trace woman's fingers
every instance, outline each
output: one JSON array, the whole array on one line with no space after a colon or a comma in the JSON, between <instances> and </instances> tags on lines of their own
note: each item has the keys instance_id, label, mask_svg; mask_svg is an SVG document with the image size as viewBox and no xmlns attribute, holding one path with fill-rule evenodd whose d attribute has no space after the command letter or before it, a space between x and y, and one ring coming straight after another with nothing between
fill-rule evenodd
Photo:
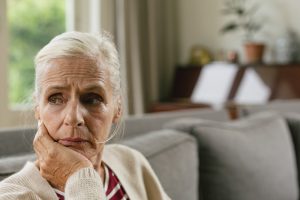
<instances>
[{"instance_id":1,"label":"woman's fingers","mask_svg":"<svg viewBox=\"0 0 300 200\"><path fill-rule=\"evenodd\" d=\"M44 123L40 122L42 123L39 126L39 128L34 140L34 144L41 148L40 151L44 151L44 153L48 153L48 152L53 150L58 147L56 143L51 136L50 136L48 131L44 124Z\"/></svg>"},{"instance_id":2,"label":"woman's fingers","mask_svg":"<svg viewBox=\"0 0 300 200\"><path fill-rule=\"evenodd\" d=\"M40 123L39 128L37 136L41 143L42 143L46 146L53 144L55 142L51 136L50 136L48 131L43 122L41 122L41 125Z\"/></svg>"},{"instance_id":3,"label":"woman's fingers","mask_svg":"<svg viewBox=\"0 0 300 200\"><path fill-rule=\"evenodd\" d=\"M34 163L37 168L39 169L40 167L39 160L37 159Z\"/></svg>"},{"instance_id":4,"label":"woman's fingers","mask_svg":"<svg viewBox=\"0 0 300 200\"><path fill-rule=\"evenodd\" d=\"M38 156L39 158L41 155L41 154L45 153L46 149L46 147L42 144L41 139L42 141L42 135L40 127L39 127L37 132L34 138L33 145L34 149Z\"/></svg>"},{"instance_id":5,"label":"woman's fingers","mask_svg":"<svg viewBox=\"0 0 300 200\"><path fill-rule=\"evenodd\" d=\"M57 143L55 142L54 141L49 134L48 131L43 123L42 122L39 126L37 133L35 136L33 144L34 148L35 151L39 160L42 161L49 158L49 154L53 156L57 150Z\"/></svg>"}]
</instances>

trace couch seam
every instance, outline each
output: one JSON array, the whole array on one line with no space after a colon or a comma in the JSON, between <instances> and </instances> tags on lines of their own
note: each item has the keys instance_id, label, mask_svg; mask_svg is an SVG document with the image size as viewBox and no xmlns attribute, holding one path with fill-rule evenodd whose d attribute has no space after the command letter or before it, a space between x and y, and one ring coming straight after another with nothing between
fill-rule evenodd
<instances>
[{"instance_id":1,"label":"couch seam","mask_svg":"<svg viewBox=\"0 0 300 200\"><path fill-rule=\"evenodd\" d=\"M185 139L181 141L177 141L179 142L174 143L171 145L165 148L163 148L160 150L150 155L144 155L149 158L150 158L154 157L159 154L160 154L165 151L171 150L172 149L179 144L183 143L184 142L194 143L196 146L197 148L198 144L197 146L197 141L194 141L192 139L188 138ZM194 139L196 140L196 138Z\"/></svg>"}]
</instances>

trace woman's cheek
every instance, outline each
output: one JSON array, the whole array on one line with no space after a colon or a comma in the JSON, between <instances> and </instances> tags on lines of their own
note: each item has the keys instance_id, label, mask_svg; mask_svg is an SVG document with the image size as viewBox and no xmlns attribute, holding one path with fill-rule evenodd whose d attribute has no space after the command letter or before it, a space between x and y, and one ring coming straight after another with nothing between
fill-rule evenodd
<instances>
[{"instance_id":1,"label":"woman's cheek","mask_svg":"<svg viewBox=\"0 0 300 200\"><path fill-rule=\"evenodd\" d=\"M63 123L61 117L59 113L55 112L55 109L52 109L48 107L47 106L44 110L43 115L42 114L41 118L47 129L49 134L53 139L57 139L58 137L57 132L58 134L59 125Z\"/></svg>"},{"instance_id":2,"label":"woman's cheek","mask_svg":"<svg viewBox=\"0 0 300 200\"><path fill-rule=\"evenodd\" d=\"M45 120L44 122L45 126L47 129L50 136L55 140L57 139L57 132L58 132L56 127L56 123L53 123L53 121Z\"/></svg>"}]
</instances>

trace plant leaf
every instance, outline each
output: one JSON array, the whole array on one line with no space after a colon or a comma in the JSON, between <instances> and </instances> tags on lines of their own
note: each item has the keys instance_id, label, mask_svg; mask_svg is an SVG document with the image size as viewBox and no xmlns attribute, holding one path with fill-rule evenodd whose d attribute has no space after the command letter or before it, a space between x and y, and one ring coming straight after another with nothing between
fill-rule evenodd
<instances>
[{"instance_id":1,"label":"plant leaf","mask_svg":"<svg viewBox=\"0 0 300 200\"><path fill-rule=\"evenodd\" d=\"M246 10L244 8L240 7L234 7L236 8L231 8L223 9L222 12L224 15L237 14L238 16L242 16L246 14Z\"/></svg>"},{"instance_id":2,"label":"plant leaf","mask_svg":"<svg viewBox=\"0 0 300 200\"><path fill-rule=\"evenodd\" d=\"M236 9L236 13L240 16L244 15L246 13L245 9L241 7L237 7Z\"/></svg>"},{"instance_id":3,"label":"plant leaf","mask_svg":"<svg viewBox=\"0 0 300 200\"><path fill-rule=\"evenodd\" d=\"M231 22L229 23L222 28L221 31L223 33L224 33L235 30L237 29L239 25L235 22Z\"/></svg>"}]
</instances>

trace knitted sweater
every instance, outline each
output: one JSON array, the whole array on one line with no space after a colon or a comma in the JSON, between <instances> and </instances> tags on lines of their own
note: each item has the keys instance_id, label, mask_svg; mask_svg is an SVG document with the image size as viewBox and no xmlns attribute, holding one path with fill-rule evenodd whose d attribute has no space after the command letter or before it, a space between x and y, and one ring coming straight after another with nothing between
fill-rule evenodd
<instances>
[{"instance_id":1,"label":"knitted sweater","mask_svg":"<svg viewBox=\"0 0 300 200\"><path fill-rule=\"evenodd\" d=\"M155 174L144 156L138 152L122 145L112 144L114 145L107 145L104 149L103 158L103 162L111 168L119 179L127 194L131 200L169 200L169 198L164 191ZM0 200L56 200L58 199L53 189L45 179L40 174L38 169L33 163L28 162L21 171L0 182ZM84 168L71 175L67 181L65 187L65 200L104 200L106 199L101 179L98 173L92 168Z\"/></svg>"}]
</instances>

